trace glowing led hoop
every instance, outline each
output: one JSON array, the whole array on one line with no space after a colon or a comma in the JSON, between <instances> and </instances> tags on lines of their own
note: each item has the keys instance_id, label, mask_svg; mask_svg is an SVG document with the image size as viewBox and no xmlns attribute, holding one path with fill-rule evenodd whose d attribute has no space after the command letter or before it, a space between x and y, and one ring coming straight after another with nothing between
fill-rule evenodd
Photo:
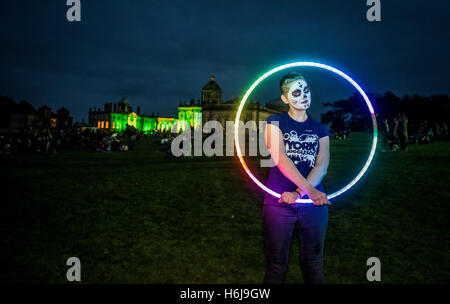
<instances>
[{"instance_id":1,"label":"glowing led hoop","mask_svg":"<svg viewBox=\"0 0 450 304\"><path fill-rule=\"evenodd\" d=\"M238 157L244 169L251 179L262 189L268 193L280 199L280 194L268 188L255 177L249 169L245 162L241 153L241 149L239 143L239 134L238 129L240 116L246 101L252 92L264 79L277 72L288 68L304 66L321 68L335 73L341 76L355 87L364 99L371 115L373 126L373 137L372 146L367 160L362 169L352 181L344 187L326 197L329 199L335 198L349 189L362 177L368 168L372 160L375 153L377 142L377 124L375 114L371 103L365 92L362 89L353 79L341 71L328 65L312 62L294 62L277 67L267 72L258 79L252 85L247 91L240 104L236 115L235 124L235 143ZM312 199L297 199L295 203L312 203Z\"/></svg>"}]
</instances>

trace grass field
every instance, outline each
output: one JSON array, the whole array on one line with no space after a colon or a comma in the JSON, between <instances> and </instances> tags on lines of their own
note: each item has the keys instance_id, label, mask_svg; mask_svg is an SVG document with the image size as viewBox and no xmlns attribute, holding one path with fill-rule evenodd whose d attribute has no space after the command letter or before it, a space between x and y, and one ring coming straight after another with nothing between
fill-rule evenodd
<instances>
[{"instance_id":1,"label":"grass field","mask_svg":"<svg viewBox=\"0 0 450 304\"><path fill-rule=\"evenodd\" d=\"M236 158L191 158L167 160L152 140L138 141L136 153L65 152L51 155L0 155L2 171L1 243L1 281L36 283L66 283L66 260L73 256L80 257L83 283L262 283L265 265L263 249L261 220L263 195L246 176ZM429 145L410 146L406 153L377 153L367 173L356 186L335 200L329 210L329 224L324 258L326 283L366 283L366 260L373 256L380 258L382 283L441 283L450 281L449 182L450 142L437 142ZM331 167L324 182L328 194L345 185L359 170L367 156L370 139L361 134L353 134L348 141L331 141ZM286 283L303 283L298 258L298 241L294 237ZM254 169L258 176L264 176L264 170ZM254 159L249 165L255 169L258 163Z\"/></svg>"}]
</instances>

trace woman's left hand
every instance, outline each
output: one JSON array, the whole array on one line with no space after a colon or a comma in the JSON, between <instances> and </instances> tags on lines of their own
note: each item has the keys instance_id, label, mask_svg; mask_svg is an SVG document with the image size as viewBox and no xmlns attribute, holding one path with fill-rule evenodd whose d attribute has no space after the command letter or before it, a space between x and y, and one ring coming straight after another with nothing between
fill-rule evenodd
<instances>
[{"instance_id":1,"label":"woman's left hand","mask_svg":"<svg viewBox=\"0 0 450 304\"><path fill-rule=\"evenodd\" d=\"M296 199L300 196L299 195L297 192L293 191L294 192L286 192L282 193L280 199L279 198L279 203L283 203L284 202L288 204L294 204Z\"/></svg>"}]
</instances>

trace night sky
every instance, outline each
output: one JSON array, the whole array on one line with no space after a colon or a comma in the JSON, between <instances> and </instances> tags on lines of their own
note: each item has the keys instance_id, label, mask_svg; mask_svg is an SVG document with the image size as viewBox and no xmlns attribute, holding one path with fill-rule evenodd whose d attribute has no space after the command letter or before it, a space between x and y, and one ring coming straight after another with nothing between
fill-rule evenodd
<instances>
[{"instance_id":1,"label":"night sky","mask_svg":"<svg viewBox=\"0 0 450 304\"><path fill-rule=\"evenodd\" d=\"M17 101L25 100L37 107L47 103L54 111L63 106L70 110L76 121L87 118L89 106L103 107L104 102L115 102L125 95L134 108L141 104L141 112L159 112L163 115L175 115L180 100L200 99L200 90L213 73L222 89L224 99L243 95L251 82L267 70L280 64L301 60L315 60L340 68L361 83L369 92L382 93L389 90L400 96L407 94L449 94L450 14L450 1L416 1L382 0L382 21L370 23L366 19L366 0L326 1L143 1L82 0L82 21L70 23L66 18L66 0L1 0L0 5L0 93ZM306 72L312 88L313 110L316 114L321 111L320 102L345 98L353 92L344 82L326 72ZM280 96L275 77L254 96L263 102Z\"/></svg>"}]
</instances>

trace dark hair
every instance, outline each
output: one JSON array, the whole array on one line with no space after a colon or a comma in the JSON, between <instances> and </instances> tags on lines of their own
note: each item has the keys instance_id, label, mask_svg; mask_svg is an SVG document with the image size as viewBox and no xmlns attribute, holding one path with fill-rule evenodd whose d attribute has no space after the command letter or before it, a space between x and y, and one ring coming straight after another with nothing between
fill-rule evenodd
<instances>
[{"instance_id":1,"label":"dark hair","mask_svg":"<svg viewBox=\"0 0 450 304\"><path fill-rule=\"evenodd\" d=\"M289 72L289 73L282 77L280 81L280 90L283 95L288 92L289 89L288 84L296 80L300 80L299 79L306 81L304 77L300 74L296 72Z\"/></svg>"}]
</instances>

